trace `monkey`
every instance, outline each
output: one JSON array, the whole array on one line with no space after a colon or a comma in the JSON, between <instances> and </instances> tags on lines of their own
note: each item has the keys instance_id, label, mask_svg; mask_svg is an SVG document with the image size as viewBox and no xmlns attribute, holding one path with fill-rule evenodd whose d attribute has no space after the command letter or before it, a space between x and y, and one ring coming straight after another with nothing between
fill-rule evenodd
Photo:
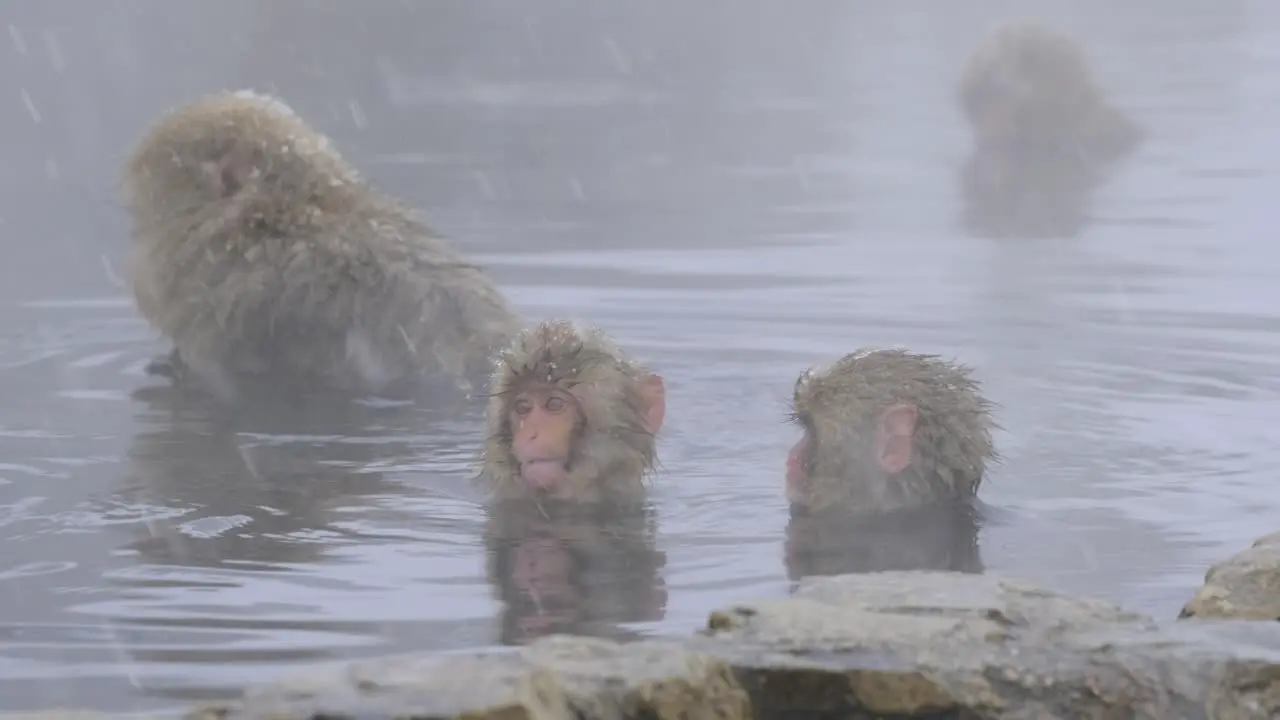
<instances>
[{"instance_id":1,"label":"monkey","mask_svg":"<svg viewBox=\"0 0 1280 720\"><path fill-rule=\"evenodd\" d=\"M967 61L960 84L959 105L972 133L973 151L960 172L966 224L973 232L995 236L1071 235L1083 224L1084 208L1093 190L1113 164L1133 152L1146 135L1143 129L1109 101L1093 76L1084 53L1072 40L1056 31L1033 24L1007 24L997 28Z\"/></svg>"},{"instance_id":2,"label":"monkey","mask_svg":"<svg viewBox=\"0 0 1280 720\"><path fill-rule=\"evenodd\" d=\"M482 452L480 474L496 498L566 498L585 503L614 502L624 504L643 502L646 491L645 478L656 464L656 438L665 417L666 395L663 377L627 357L603 330L563 320L549 320L524 329L495 360L487 409L488 435Z\"/></svg>"},{"instance_id":3,"label":"monkey","mask_svg":"<svg viewBox=\"0 0 1280 720\"><path fill-rule=\"evenodd\" d=\"M975 498L988 464L998 461L993 439L992 403L983 397L969 367L900 348L865 348L846 355L828 367L813 367L800 374L794 386L792 417L803 433L787 455L786 489L793 513L832 510L851 514L884 513L939 503L965 503Z\"/></svg>"},{"instance_id":4,"label":"monkey","mask_svg":"<svg viewBox=\"0 0 1280 720\"><path fill-rule=\"evenodd\" d=\"M486 574L502 604L499 641L505 645L518 645L552 633L587 634L621 640L636 639L637 634L623 627L621 623L656 621L664 618L668 594L662 574L667 555L656 546L657 531L655 513L648 505L605 509L559 501L537 502L524 499L497 502L488 508L484 538L486 550Z\"/></svg>"},{"instance_id":5,"label":"monkey","mask_svg":"<svg viewBox=\"0 0 1280 720\"><path fill-rule=\"evenodd\" d=\"M430 377L444 377L463 390L483 381L493 351L508 342L521 325L517 315L485 271L464 259L409 208L374 188L340 155L330 139L311 126L278 97L246 90L210 95L169 111L147 131L127 160L122 182L123 201L132 221L132 251L128 271L139 314L173 344L172 352L148 365L148 372L178 381L193 380L222 397L237 399L264 390L403 395Z\"/></svg>"}]
</instances>

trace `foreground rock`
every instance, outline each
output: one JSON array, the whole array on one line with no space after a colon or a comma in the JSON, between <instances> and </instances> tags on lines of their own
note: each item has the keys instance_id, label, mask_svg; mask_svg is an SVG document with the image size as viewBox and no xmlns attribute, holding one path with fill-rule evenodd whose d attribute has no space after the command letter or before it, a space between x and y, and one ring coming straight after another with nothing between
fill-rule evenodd
<instances>
[{"instance_id":1,"label":"foreground rock","mask_svg":"<svg viewBox=\"0 0 1280 720\"><path fill-rule=\"evenodd\" d=\"M494 718L679 718L691 711L699 717L750 718L750 701L724 662L672 642L650 641L622 644L606 640L562 636L546 638L516 651L456 655L396 656L354 663L249 690L242 708L209 708L188 716L192 718L247 717L274 718L335 717Z\"/></svg>"},{"instance_id":2,"label":"foreground rock","mask_svg":"<svg viewBox=\"0 0 1280 720\"><path fill-rule=\"evenodd\" d=\"M706 631L686 640L653 640L624 644L595 639L551 637L517 650L459 655L404 656L352 663L249 690L240 704L192 712L190 718L495 718L856 718L1280 718L1280 624L1196 621L1157 626L1151 619L1098 602L1073 599L1030 585L990 576L917 572L847 576L806 581L792 598L746 603L712 614Z\"/></svg>"},{"instance_id":3,"label":"foreground rock","mask_svg":"<svg viewBox=\"0 0 1280 720\"><path fill-rule=\"evenodd\" d=\"M712 615L710 632L753 699L759 717L808 716L853 712L870 717L1023 718L1275 718L1280 711L1280 627L1259 628L1245 623L1187 623L1159 628L1152 620L1100 603L1071 599L1022 583L988 577L905 574L835 578L806 585L795 600L752 604Z\"/></svg>"},{"instance_id":4,"label":"foreground rock","mask_svg":"<svg viewBox=\"0 0 1280 720\"><path fill-rule=\"evenodd\" d=\"M1180 618L1226 618L1244 620L1280 621L1280 533L1274 533L1257 540L1252 547L1212 566L1205 575L1205 583L1182 609Z\"/></svg>"}]
</instances>

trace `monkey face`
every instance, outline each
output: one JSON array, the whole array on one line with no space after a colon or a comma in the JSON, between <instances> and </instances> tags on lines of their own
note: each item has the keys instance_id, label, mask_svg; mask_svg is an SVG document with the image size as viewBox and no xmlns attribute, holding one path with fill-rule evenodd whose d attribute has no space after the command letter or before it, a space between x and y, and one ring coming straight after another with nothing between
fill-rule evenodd
<instances>
[{"instance_id":1,"label":"monkey face","mask_svg":"<svg viewBox=\"0 0 1280 720\"><path fill-rule=\"evenodd\" d=\"M800 418L799 421L803 429L802 435L789 451L787 459L786 480L786 496L792 505L806 505L809 492L809 476L818 447L816 438L805 418Z\"/></svg>"},{"instance_id":2,"label":"monkey face","mask_svg":"<svg viewBox=\"0 0 1280 720\"><path fill-rule=\"evenodd\" d=\"M972 84L966 94L965 103L976 146L980 148L1009 151L1016 149L1023 140L1023 136L1034 121L1034 108L1044 104L1037 88L1020 72L1007 67L997 70L993 70L991 74Z\"/></svg>"},{"instance_id":3,"label":"monkey face","mask_svg":"<svg viewBox=\"0 0 1280 720\"><path fill-rule=\"evenodd\" d=\"M518 463L520 476L530 487L551 492L563 485L569 477L576 437L583 422L583 414L580 404L573 394L555 386L535 385L518 392L511 402L508 418L512 432L512 451Z\"/></svg>"},{"instance_id":4,"label":"monkey face","mask_svg":"<svg viewBox=\"0 0 1280 720\"><path fill-rule=\"evenodd\" d=\"M999 97L990 97L975 107L974 128L977 144L981 147L999 148L1016 146L1019 126L1018 110L1014 102Z\"/></svg>"},{"instance_id":5,"label":"monkey face","mask_svg":"<svg viewBox=\"0 0 1280 720\"><path fill-rule=\"evenodd\" d=\"M919 410L911 403L894 403L886 407L874 404L863 398L854 380L865 381L863 375L811 370L799 376L795 386L792 417L802 430L801 436L787 454L786 495L794 510L818 510L834 506L852 510L853 505L883 506L896 478L911 465Z\"/></svg>"},{"instance_id":6,"label":"monkey face","mask_svg":"<svg viewBox=\"0 0 1280 720\"><path fill-rule=\"evenodd\" d=\"M544 494L554 498L593 503L606 500L639 501L645 494L644 478L655 462L655 437L665 416L665 392L663 378L630 361L602 331L580 327L568 321L548 321L523 330L497 360L490 382L489 433L482 461L482 474L488 478L496 492L507 498Z\"/></svg>"}]
</instances>

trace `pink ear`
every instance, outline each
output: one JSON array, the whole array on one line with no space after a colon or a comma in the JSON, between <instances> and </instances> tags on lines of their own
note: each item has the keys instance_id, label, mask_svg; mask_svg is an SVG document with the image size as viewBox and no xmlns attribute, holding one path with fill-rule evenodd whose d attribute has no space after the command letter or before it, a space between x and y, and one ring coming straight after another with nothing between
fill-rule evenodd
<instances>
[{"instance_id":1,"label":"pink ear","mask_svg":"<svg viewBox=\"0 0 1280 720\"><path fill-rule=\"evenodd\" d=\"M647 427L650 433L657 434L664 422L666 407L665 385L661 376L654 374L649 374L638 381L638 388Z\"/></svg>"},{"instance_id":2,"label":"pink ear","mask_svg":"<svg viewBox=\"0 0 1280 720\"><path fill-rule=\"evenodd\" d=\"M915 433L918 420L918 410L914 405L899 403L886 408L881 414L880 425L877 435L877 455L881 467L887 474L895 474L903 471L908 467L912 459Z\"/></svg>"}]
</instances>

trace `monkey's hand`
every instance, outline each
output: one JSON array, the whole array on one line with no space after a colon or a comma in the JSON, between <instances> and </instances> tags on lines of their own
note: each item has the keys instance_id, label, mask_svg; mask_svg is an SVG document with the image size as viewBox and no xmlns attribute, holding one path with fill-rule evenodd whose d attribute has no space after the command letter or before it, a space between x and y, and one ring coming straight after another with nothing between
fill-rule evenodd
<instances>
[{"instance_id":1,"label":"monkey's hand","mask_svg":"<svg viewBox=\"0 0 1280 720\"><path fill-rule=\"evenodd\" d=\"M179 381L184 373L185 366L176 348L169 352L153 358L145 367L144 371L149 375L167 378L175 382Z\"/></svg>"}]
</instances>

